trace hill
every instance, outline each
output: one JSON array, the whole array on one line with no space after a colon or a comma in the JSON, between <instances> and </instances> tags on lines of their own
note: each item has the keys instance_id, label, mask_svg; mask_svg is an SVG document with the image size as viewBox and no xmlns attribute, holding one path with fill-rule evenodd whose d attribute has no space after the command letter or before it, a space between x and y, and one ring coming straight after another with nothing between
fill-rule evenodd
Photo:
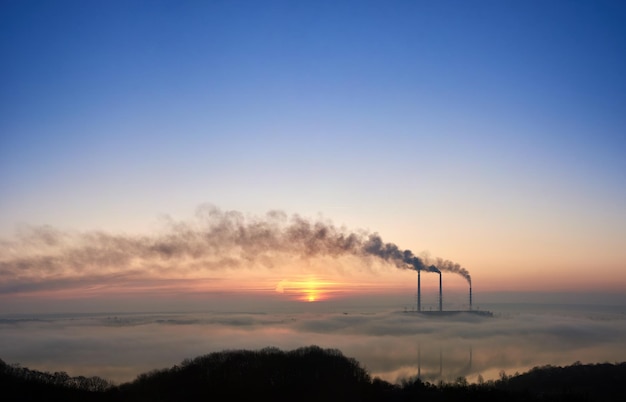
<instances>
[{"instance_id":1,"label":"hill","mask_svg":"<svg viewBox=\"0 0 626 402\"><path fill-rule=\"evenodd\" d=\"M310 346L289 351L270 348L258 350L234 350L217 352L185 360L179 365L169 368L151 371L140 375L132 382L116 385L97 377L71 377L63 372L47 373L7 364L0 359L0 398L4 401L30 401L45 400L118 402L145 401L192 401L253 400L290 401L402 401L416 400L427 401L596 401L601 402L626 400L626 388L623 383L626 373L626 363L586 365L578 364L565 367L544 366L535 368L526 373L513 376L502 375L500 380L470 385L463 377L452 383L431 384L416 378L395 384L374 378L354 359L346 357L338 350Z\"/></svg>"}]
</instances>

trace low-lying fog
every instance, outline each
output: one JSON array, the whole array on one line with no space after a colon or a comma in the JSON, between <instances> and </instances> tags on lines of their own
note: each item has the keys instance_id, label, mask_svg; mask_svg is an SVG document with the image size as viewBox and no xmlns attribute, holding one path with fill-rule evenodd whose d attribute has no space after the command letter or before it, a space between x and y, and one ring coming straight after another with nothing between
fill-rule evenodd
<instances>
[{"instance_id":1,"label":"low-lying fog","mask_svg":"<svg viewBox=\"0 0 626 402\"><path fill-rule=\"evenodd\" d=\"M363 312L268 314L236 313L198 313L59 315L6 315L0 318L0 358L6 362L44 371L64 371L73 376L100 376L118 383L132 380L139 373L159 368L171 367L184 359L227 349L255 349L272 346L287 350L313 344L326 348L337 348L347 356L356 358L371 374L392 382L421 373L422 379L430 381L453 380L463 375L470 381L476 381L480 374L485 380L498 378L502 370L508 374L525 371L537 365L568 365L576 362L593 363L626 361L626 315L623 308L560 308L505 306L489 306L495 316L488 317L462 313L441 318L400 311L367 313Z\"/></svg>"}]
</instances>

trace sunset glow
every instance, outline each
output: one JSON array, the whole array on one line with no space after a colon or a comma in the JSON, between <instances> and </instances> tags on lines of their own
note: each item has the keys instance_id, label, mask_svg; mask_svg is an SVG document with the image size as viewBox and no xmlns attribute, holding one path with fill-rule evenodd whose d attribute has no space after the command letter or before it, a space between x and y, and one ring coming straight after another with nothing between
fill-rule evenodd
<instances>
[{"instance_id":1,"label":"sunset glow","mask_svg":"<svg viewBox=\"0 0 626 402\"><path fill-rule=\"evenodd\" d=\"M315 277L309 277L299 280L282 280L276 287L277 292L286 294L287 296L296 300L307 302L314 302L326 300L332 298L332 294L339 292L341 284L337 282L333 282L319 279Z\"/></svg>"}]
</instances>

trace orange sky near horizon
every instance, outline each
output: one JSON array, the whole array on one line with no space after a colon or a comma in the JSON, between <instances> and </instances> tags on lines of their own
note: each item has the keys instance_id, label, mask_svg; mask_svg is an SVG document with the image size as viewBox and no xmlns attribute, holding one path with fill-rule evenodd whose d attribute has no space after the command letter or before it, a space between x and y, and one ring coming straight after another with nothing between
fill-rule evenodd
<instances>
[{"instance_id":1,"label":"orange sky near horizon","mask_svg":"<svg viewBox=\"0 0 626 402\"><path fill-rule=\"evenodd\" d=\"M0 296L11 304L22 303L27 304L31 303L80 302L87 301L104 306L112 300L143 301L153 300L170 301L175 305L187 300L202 305L202 300L210 300L213 307L240 297L283 303L299 302L308 303L322 302L329 303L341 303L346 300L373 297L386 297L394 302L396 306L412 306L415 301L417 275L415 271L396 268L387 264L379 264L368 269L352 270L338 262L336 266L320 266L310 261L302 267L274 267L270 269L234 269L214 273L213 278L194 275L185 278L148 276L132 278L101 277L97 278L68 278L67 282L59 281L56 287L42 284L41 288L28 288ZM505 275L474 275L472 285L476 301L481 299L481 295L492 292L595 292L600 291L619 292L624 284L608 277L605 282L592 283L575 275L565 276L558 272L541 274L522 272ZM466 303L468 284L464 278L454 273L442 272L444 302ZM422 271L421 278L423 300L436 304L439 275Z\"/></svg>"},{"instance_id":2,"label":"orange sky near horizon","mask_svg":"<svg viewBox=\"0 0 626 402\"><path fill-rule=\"evenodd\" d=\"M107 303L111 299L141 300L198 300L209 299L218 304L220 295L245 295L287 302L335 302L371 296L385 297L397 304L412 305L415 299L417 274L410 265L403 263L398 267L376 253L384 253L388 238L398 238L398 245L415 243L426 237L422 234L413 238L413 230L407 225L392 236L382 236L379 251L369 251L371 232L337 227L326 220L307 220L298 216L290 217L280 213L258 218L212 209L204 210L208 220L172 221L164 228L149 235L129 235L100 232L61 231L50 227L26 228L13 239L1 243L0 299L8 300L14 305L20 300L42 303L75 300ZM626 276L619 263L619 255L601 254L589 258L587 249L575 248L560 260L556 251L536 248L534 253L515 254L505 245L513 240L506 238L489 252L481 239L456 236L451 232L446 247L437 251L460 262L471 276L474 295L498 292L594 292L621 293L626 287ZM443 270L444 302L466 303L468 284L463 276ZM438 274L422 271L422 294L435 299L438 292ZM427 266L436 261L437 253L415 252ZM356 245L347 247L349 235L356 235ZM381 233L393 230L393 226L383 226ZM460 239L468 240L459 246Z\"/></svg>"}]
</instances>

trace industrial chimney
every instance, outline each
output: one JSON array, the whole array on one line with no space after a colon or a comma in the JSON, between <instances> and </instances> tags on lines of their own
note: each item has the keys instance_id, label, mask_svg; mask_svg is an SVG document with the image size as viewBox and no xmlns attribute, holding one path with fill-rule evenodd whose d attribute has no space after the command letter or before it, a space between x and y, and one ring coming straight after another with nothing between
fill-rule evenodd
<instances>
[{"instance_id":1,"label":"industrial chimney","mask_svg":"<svg viewBox=\"0 0 626 402\"><path fill-rule=\"evenodd\" d=\"M417 311L420 312L421 310L421 280L420 273L421 275L421 270L419 267L417 270L418 274L417 279Z\"/></svg>"},{"instance_id":2,"label":"industrial chimney","mask_svg":"<svg viewBox=\"0 0 626 402\"><path fill-rule=\"evenodd\" d=\"M472 288L470 283L469 292L469 310L472 311Z\"/></svg>"},{"instance_id":3,"label":"industrial chimney","mask_svg":"<svg viewBox=\"0 0 626 402\"><path fill-rule=\"evenodd\" d=\"M439 310L441 313L442 309L442 275L440 271L439 273Z\"/></svg>"}]
</instances>

